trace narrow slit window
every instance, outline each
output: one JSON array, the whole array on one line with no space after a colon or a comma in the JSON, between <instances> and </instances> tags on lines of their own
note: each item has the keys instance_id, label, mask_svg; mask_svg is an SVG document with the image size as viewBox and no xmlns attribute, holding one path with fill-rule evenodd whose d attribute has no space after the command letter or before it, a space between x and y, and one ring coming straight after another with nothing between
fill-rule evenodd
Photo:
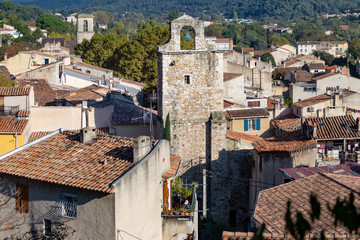
<instances>
[{"instance_id":1,"label":"narrow slit window","mask_svg":"<svg viewBox=\"0 0 360 240\"><path fill-rule=\"evenodd\" d=\"M189 75L185 75L184 80L185 78L185 83L188 84L190 84L190 76Z\"/></svg>"}]
</instances>

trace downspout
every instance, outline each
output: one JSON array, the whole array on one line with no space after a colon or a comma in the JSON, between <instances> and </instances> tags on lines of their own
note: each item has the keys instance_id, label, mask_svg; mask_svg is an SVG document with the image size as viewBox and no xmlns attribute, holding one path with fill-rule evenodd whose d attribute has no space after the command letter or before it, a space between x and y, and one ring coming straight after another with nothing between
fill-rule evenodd
<instances>
[{"instance_id":1,"label":"downspout","mask_svg":"<svg viewBox=\"0 0 360 240\"><path fill-rule=\"evenodd\" d=\"M15 133L15 150L17 147L17 133Z\"/></svg>"}]
</instances>

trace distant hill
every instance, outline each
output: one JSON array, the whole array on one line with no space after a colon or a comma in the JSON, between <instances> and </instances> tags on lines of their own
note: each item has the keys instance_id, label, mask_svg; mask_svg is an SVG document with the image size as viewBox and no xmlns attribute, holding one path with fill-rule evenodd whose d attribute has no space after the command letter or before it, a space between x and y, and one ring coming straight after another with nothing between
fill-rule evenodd
<instances>
[{"instance_id":1,"label":"distant hill","mask_svg":"<svg viewBox=\"0 0 360 240\"><path fill-rule=\"evenodd\" d=\"M14 0L14 2L29 5L33 4L46 9L70 9L77 8L83 11L90 11L103 10L120 13L129 12L135 12L144 14L146 16L153 14L166 14L172 10L184 11L184 7L187 2L187 7L186 13L197 16L204 12L209 15L213 13L222 13L226 18L231 18L235 10L238 14L239 18L265 19L267 18L284 19L288 20L297 18L314 17L328 13L338 13L353 9L358 9L360 6L360 0L342 0L341 3L337 0Z\"/></svg>"}]
</instances>

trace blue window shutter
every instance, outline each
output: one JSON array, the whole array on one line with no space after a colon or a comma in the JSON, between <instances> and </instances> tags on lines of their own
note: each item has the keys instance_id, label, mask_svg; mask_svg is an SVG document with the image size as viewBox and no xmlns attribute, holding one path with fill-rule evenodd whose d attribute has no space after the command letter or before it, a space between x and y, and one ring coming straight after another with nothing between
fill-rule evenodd
<instances>
[{"instance_id":1,"label":"blue window shutter","mask_svg":"<svg viewBox=\"0 0 360 240\"><path fill-rule=\"evenodd\" d=\"M260 119L261 118L257 118L256 121L256 130L260 130L260 124L261 126Z\"/></svg>"},{"instance_id":2,"label":"blue window shutter","mask_svg":"<svg viewBox=\"0 0 360 240\"><path fill-rule=\"evenodd\" d=\"M244 122L244 131L248 131L248 119L245 119Z\"/></svg>"}]
</instances>

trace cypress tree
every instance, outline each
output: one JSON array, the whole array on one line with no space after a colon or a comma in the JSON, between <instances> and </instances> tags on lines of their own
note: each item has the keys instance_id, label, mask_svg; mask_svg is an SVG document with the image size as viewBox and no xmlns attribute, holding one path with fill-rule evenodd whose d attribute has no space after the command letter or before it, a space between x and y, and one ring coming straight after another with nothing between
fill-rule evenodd
<instances>
[{"instance_id":1,"label":"cypress tree","mask_svg":"<svg viewBox=\"0 0 360 240\"><path fill-rule=\"evenodd\" d=\"M169 142L171 141L171 137L170 122L170 117L168 112L166 119L164 133L164 139L168 140Z\"/></svg>"}]
</instances>

